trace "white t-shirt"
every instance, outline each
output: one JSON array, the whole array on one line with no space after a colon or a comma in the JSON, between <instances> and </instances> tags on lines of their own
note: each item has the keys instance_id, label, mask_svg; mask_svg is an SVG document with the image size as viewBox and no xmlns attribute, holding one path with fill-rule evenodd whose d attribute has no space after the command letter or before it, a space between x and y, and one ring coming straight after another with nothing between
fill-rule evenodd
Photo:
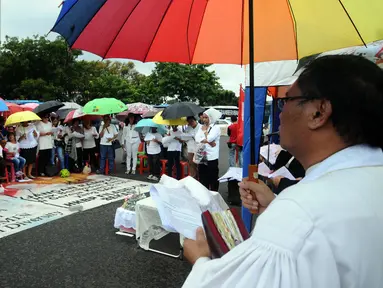
<instances>
[{"instance_id":1,"label":"white t-shirt","mask_svg":"<svg viewBox=\"0 0 383 288\"><path fill-rule=\"evenodd\" d=\"M49 135L41 136L41 133L45 133L52 132L52 123L50 122L45 123L41 121L39 121L36 126L37 130L40 134L40 136L38 140L39 144L39 150L43 150L52 149L53 147L52 143L52 139L51 135Z\"/></svg>"},{"instance_id":2,"label":"white t-shirt","mask_svg":"<svg viewBox=\"0 0 383 288\"><path fill-rule=\"evenodd\" d=\"M148 145L147 146L147 153L151 155L155 155L161 153L161 148L160 144L153 141L150 141ZM162 137L161 134L157 133L149 133L145 136L147 137L151 135L150 134L154 136L156 140L161 141L162 141Z\"/></svg>"},{"instance_id":3,"label":"white t-shirt","mask_svg":"<svg viewBox=\"0 0 383 288\"><path fill-rule=\"evenodd\" d=\"M15 153L15 155L11 157L6 157L9 158L17 157L21 156L19 154L19 150L20 148L19 143L16 142L16 143L7 142L5 146L5 150L10 153Z\"/></svg>"},{"instance_id":4,"label":"white t-shirt","mask_svg":"<svg viewBox=\"0 0 383 288\"><path fill-rule=\"evenodd\" d=\"M116 125L110 124L110 126L109 127L104 129L104 133L103 136L100 141L100 145L112 146L112 142L108 142L107 138L112 138L116 135L118 135L118 132L115 126ZM100 134L102 130L103 132L103 126L100 126Z\"/></svg>"},{"instance_id":5,"label":"white t-shirt","mask_svg":"<svg viewBox=\"0 0 383 288\"><path fill-rule=\"evenodd\" d=\"M185 131L185 135L193 137L194 138L187 141L187 145L188 153L195 153L196 151L196 145L195 136L197 132L201 126L197 121L197 124L195 128L188 126Z\"/></svg>"},{"instance_id":6,"label":"white t-shirt","mask_svg":"<svg viewBox=\"0 0 383 288\"><path fill-rule=\"evenodd\" d=\"M99 135L95 127L93 126L92 125L91 129L85 129L84 127L84 135L83 148L86 149L90 149L96 147L95 139L99 139ZM97 136L94 136L95 135Z\"/></svg>"},{"instance_id":7,"label":"white t-shirt","mask_svg":"<svg viewBox=\"0 0 383 288\"><path fill-rule=\"evenodd\" d=\"M182 132L179 130L175 131L171 130L170 133L170 137L174 138L169 142L168 147L168 151L181 151L182 149L182 145L179 141L174 139L175 138L181 138Z\"/></svg>"},{"instance_id":8,"label":"white t-shirt","mask_svg":"<svg viewBox=\"0 0 383 288\"><path fill-rule=\"evenodd\" d=\"M31 123L28 127L18 126L16 129L16 138L18 141L20 137L24 135L27 137L20 141L19 140L20 148L23 149L30 149L36 147L38 144L37 140L39 132L37 130L36 126L32 124ZM37 135L35 138L33 132L36 131Z\"/></svg>"},{"instance_id":9,"label":"white t-shirt","mask_svg":"<svg viewBox=\"0 0 383 288\"><path fill-rule=\"evenodd\" d=\"M140 142L140 140L139 133L135 130L133 129L137 126L135 124L133 125L128 124L123 128L123 132L122 137L123 144L128 143L133 143Z\"/></svg>"}]
</instances>

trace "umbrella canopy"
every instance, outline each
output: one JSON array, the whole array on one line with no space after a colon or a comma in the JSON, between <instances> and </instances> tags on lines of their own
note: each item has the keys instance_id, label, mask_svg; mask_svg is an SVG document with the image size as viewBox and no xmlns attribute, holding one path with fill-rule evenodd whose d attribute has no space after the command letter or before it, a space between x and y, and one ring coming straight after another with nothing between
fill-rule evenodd
<instances>
[{"instance_id":1,"label":"umbrella canopy","mask_svg":"<svg viewBox=\"0 0 383 288\"><path fill-rule=\"evenodd\" d=\"M114 98L98 98L89 102L84 106L83 111L85 114L94 115L103 115L116 114L124 111L128 109L127 108L125 104L121 101Z\"/></svg>"},{"instance_id":2,"label":"umbrella canopy","mask_svg":"<svg viewBox=\"0 0 383 288\"><path fill-rule=\"evenodd\" d=\"M138 103L127 104L128 110L127 112L130 113L137 114L141 115L150 111L153 110L153 106L152 105L144 104L146 103L136 102Z\"/></svg>"},{"instance_id":3,"label":"umbrella canopy","mask_svg":"<svg viewBox=\"0 0 383 288\"><path fill-rule=\"evenodd\" d=\"M163 110L162 115L163 119L177 119L183 117L195 116L204 111L206 109L204 109L197 105L193 103L187 102L180 102L173 104Z\"/></svg>"},{"instance_id":4,"label":"umbrella canopy","mask_svg":"<svg viewBox=\"0 0 383 288\"><path fill-rule=\"evenodd\" d=\"M39 115L46 114L48 114L52 112L56 112L59 108L63 107L64 105L62 102L58 101L48 101L41 104L33 110L33 112Z\"/></svg>"},{"instance_id":5,"label":"umbrella canopy","mask_svg":"<svg viewBox=\"0 0 383 288\"><path fill-rule=\"evenodd\" d=\"M0 112L4 112L9 111L9 109L6 102L2 99L0 99Z\"/></svg>"},{"instance_id":6,"label":"umbrella canopy","mask_svg":"<svg viewBox=\"0 0 383 288\"><path fill-rule=\"evenodd\" d=\"M159 134L166 134L167 130L165 126L160 124L154 123L152 119L141 119L136 125L134 129L138 132L141 133L145 133L149 132L150 128L157 128Z\"/></svg>"},{"instance_id":7,"label":"umbrella canopy","mask_svg":"<svg viewBox=\"0 0 383 288\"><path fill-rule=\"evenodd\" d=\"M82 108L82 106L76 103L72 102L63 102L64 106L63 106L58 110L73 109L78 109Z\"/></svg>"},{"instance_id":8,"label":"umbrella canopy","mask_svg":"<svg viewBox=\"0 0 383 288\"><path fill-rule=\"evenodd\" d=\"M163 125L174 126L185 125L187 124L186 117L181 118L177 119L173 119L169 120L167 119L163 119L162 115L163 111L160 111L155 115L153 119L152 119L154 123Z\"/></svg>"},{"instance_id":9,"label":"umbrella canopy","mask_svg":"<svg viewBox=\"0 0 383 288\"><path fill-rule=\"evenodd\" d=\"M65 119L69 112L76 110L77 109L59 109L59 110L55 112L58 118L61 120Z\"/></svg>"},{"instance_id":10,"label":"umbrella canopy","mask_svg":"<svg viewBox=\"0 0 383 288\"><path fill-rule=\"evenodd\" d=\"M84 113L82 108L78 108L80 109L73 110L68 113L64 121L64 123L67 123L75 119L79 119L80 118L83 120L88 120L92 121L93 120L100 119L101 117L102 116L94 115L88 115Z\"/></svg>"},{"instance_id":11,"label":"umbrella canopy","mask_svg":"<svg viewBox=\"0 0 383 288\"><path fill-rule=\"evenodd\" d=\"M145 62L212 63L222 63L245 64L249 63L249 0L242 1L224 0L195 1L189 0L136 0L126 1L104 0L78 0L76 1L65 1L61 13L52 30L62 35L71 47L91 52L105 58L123 58L139 60ZM253 50L255 62L295 59L326 51L363 44L383 39L382 19L383 1L379 0L353 1L318 1L314 5L313 1L283 0L266 1L262 0L252 0L253 6L254 45Z\"/></svg>"},{"instance_id":12,"label":"umbrella canopy","mask_svg":"<svg viewBox=\"0 0 383 288\"><path fill-rule=\"evenodd\" d=\"M151 111L147 111L149 112L143 114L142 117L145 118L152 118L159 112L164 110L162 109L155 109Z\"/></svg>"},{"instance_id":13,"label":"umbrella canopy","mask_svg":"<svg viewBox=\"0 0 383 288\"><path fill-rule=\"evenodd\" d=\"M22 123L22 122L37 121L41 120L41 119L38 115L33 112L29 111L24 111L20 112L17 112L9 116L6 121L5 126L7 126Z\"/></svg>"},{"instance_id":14,"label":"umbrella canopy","mask_svg":"<svg viewBox=\"0 0 383 288\"><path fill-rule=\"evenodd\" d=\"M32 111L37 107L40 105L36 103L28 103L26 104L21 105L19 106L23 108L23 111Z\"/></svg>"},{"instance_id":15,"label":"umbrella canopy","mask_svg":"<svg viewBox=\"0 0 383 288\"><path fill-rule=\"evenodd\" d=\"M12 103L6 102L7 108L8 106L8 111L6 111L8 115L14 114L15 113L24 111L22 107L21 106L14 103Z\"/></svg>"}]
</instances>

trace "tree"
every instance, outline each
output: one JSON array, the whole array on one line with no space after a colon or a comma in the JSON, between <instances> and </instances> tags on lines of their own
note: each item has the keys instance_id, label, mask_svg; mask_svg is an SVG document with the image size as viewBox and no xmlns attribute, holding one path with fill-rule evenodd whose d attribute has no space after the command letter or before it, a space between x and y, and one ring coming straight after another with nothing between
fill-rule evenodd
<instances>
[{"instance_id":1,"label":"tree","mask_svg":"<svg viewBox=\"0 0 383 288\"><path fill-rule=\"evenodd\" d=\"M200 64L196 65L188 65L173 63L156 63L155 69L153 71L151 76L153 81L158 88L158 92L161 93L158 97L175 99L179 101L184 101L199 102L200 105L204 105L209 97L215 97L222 88L218 81L219 79L214 72L208 71L207 68L211 65L204 65Z\"/></svg>"}]
</instances>

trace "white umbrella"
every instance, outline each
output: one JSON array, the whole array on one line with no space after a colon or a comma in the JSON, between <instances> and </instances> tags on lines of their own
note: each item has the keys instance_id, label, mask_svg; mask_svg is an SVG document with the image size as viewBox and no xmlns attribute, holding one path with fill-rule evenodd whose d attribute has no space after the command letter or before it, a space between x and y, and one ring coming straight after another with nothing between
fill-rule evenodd
<instances>
[{"instance_id":1,"label":"white umbrella","mask_svg":"<svg viewBox=\"0 0 383 288\"><path fill-rule=\"evenodd\" d=\"M78 109L82 108L82 106L76 103L72 102L63 102L64 106L59 109L59 110L70 109Z\"/></svg>"}]
</instances>

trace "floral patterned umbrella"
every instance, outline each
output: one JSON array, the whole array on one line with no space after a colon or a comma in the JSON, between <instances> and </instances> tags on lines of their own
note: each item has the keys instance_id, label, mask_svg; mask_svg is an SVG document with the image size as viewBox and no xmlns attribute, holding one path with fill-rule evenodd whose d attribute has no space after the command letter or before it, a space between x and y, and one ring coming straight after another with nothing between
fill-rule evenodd
<instances>
[{"instance_id":1,"label":"floral patterned umbrella","mask_svg":"<svg viewBox=\"0 0 383 288\"><path fill-rule=\"evenodd\" d=\"M148 112L154 109L152 105L144 104L146 103L136 102L138 103L127 104L127 106L128 110L125 112L123 113L127 113L126 115L130 114L129 113L142 115L143 114Z\"/></svg>"}]
</instances>

